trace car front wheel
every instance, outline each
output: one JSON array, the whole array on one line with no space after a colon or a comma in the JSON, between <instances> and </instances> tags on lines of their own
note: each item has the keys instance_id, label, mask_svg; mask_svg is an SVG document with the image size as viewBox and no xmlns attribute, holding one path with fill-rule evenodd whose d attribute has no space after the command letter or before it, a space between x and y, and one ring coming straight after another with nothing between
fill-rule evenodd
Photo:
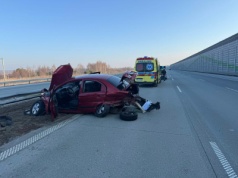
<instances>
[{"instance_id":1,"label":"car front wheel","mask_svg":"<svg viewBox=\"0 0 238 178\"><path fill-rule=\"evenodd\" d=\"M30 112L31 110L31 114L35 116L42 115L45 113L45 106L43 101L41 100L37 101L32 105Z\"/></svg>"}]
</instances>

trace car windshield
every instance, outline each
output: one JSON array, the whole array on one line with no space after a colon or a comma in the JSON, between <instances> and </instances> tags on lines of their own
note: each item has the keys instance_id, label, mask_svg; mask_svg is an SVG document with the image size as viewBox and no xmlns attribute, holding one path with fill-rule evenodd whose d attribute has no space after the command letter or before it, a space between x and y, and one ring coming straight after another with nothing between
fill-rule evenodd
<instances>
[{"instance_id":1,"label":"car windshield","mask_svg":"<svg viewBox=\"0 0 238 178\"><path fill-rule=\"evenodd\" d=\"M107 81L120 90L123 90L128 88L130 84L125 80L121 81L121 78L116 76L111 76L111 77L107 79Z\"/></svg>"}]
</instances>

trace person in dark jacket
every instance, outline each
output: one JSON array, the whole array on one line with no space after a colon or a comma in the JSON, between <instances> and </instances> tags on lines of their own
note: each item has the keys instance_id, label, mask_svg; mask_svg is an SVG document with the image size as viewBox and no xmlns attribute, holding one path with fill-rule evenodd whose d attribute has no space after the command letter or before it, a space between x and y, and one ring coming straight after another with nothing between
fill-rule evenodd
<instances>
[{"instance_id":1,"label":"person in dark jacket","mask_svg":"<svg viewBox=\"0 0 238 178\"><path fill-rule=\"evenodd\" d=\"M166 74L166 70L164 68L161 72L162 76L161 75L161 79L165 81L167 78Z\"/></svg>"}]
</instances>

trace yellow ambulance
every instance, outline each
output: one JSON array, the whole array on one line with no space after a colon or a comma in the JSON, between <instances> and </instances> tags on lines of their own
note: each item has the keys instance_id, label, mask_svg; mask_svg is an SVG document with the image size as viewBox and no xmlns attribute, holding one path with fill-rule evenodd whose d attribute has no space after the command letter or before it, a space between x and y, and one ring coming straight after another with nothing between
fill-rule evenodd
<instances>
[{"instance_id":1,"label":"yellow ambulance","mask_svg":"<svg viewBox=\"0 0 238 178\"><path fill-rule=\"evenodd\" d=\"M161 73L159 61L158 62L157 58L151 57L144 56L146 57L138 58L136 60L134 70L138 73L136 78L135 79L135 83L140 84L152 84L155 86L157 86L161 81L160 76L161 78Z\"/></svg>"}]
</instances>

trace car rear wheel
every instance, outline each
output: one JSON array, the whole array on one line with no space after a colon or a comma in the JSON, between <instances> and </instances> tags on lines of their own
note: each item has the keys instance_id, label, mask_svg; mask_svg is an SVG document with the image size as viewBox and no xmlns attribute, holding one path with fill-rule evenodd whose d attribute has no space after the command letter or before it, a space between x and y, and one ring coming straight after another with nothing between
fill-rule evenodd
<instances>
[{"instance_id":1,"label":"car rear wheel","mask_svg":"<svg viewBox=\"0 0 238 178\"><path fill-rule=\"evenodd\" d=\"M100 117L104 117L108 114L110 110L110 106L105 104L102 104L98 106L95 113L95 116Z\"/></svg>"},{"instance_id":2,"label":"car rear wheel","mask_svg":"<svg viewBox=\"0 0 238 178\"><path fill-rule=\"evenodd\" d=\"M41 100L37 101L32 105L30 112L31 110L31 114L35 116L42 115L45 113L45 106L43 101Z\"/></svg>"},{"instance_id":3,"label":"car rear wheel","mask_svg":"<svg viewBox=\"0 0 238 178\"><path fill-rule=\"evenodd\" d=\"M133 121L137 119L138 118L138 114L137 113L134 109L125 107L126 108L123 108L120 114L120 119L126 121Z\"/></svg>"}]
</instances>

